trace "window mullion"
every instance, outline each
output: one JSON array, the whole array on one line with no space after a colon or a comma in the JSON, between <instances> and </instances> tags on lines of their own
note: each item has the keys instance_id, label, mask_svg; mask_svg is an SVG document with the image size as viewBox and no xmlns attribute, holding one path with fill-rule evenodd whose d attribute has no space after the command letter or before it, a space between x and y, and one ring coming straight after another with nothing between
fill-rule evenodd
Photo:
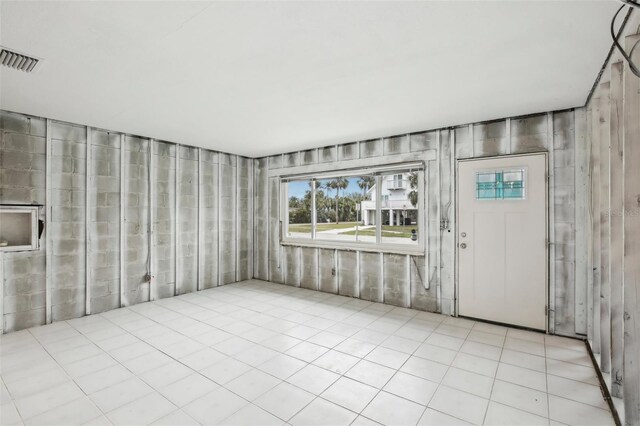
<instances>
[{"instance_id":1,"label":"window mullion","mask_svg":"<svg viewBox=\"0 0 640 426\"><path fill-rule=\"evenodd\" d=\"M311 239L314 240L316 239L317 211L316 213L316 180L311 180L312 184L311 191L312 189L311 204Z\"/></svg>"},{"instance_id":2,"label":"window mullion","mask_svg":"<svg viewBox=\"0 0 640 426\"><path fill-rule=\"evenodd\" d=\"M280 220L279 224L280 228L280 239L282 240L284 237L289 235L289 196L288 185L281 183L280 186L280 206L281 216L283 216L283 220Z\"/></svg>"},{"instance_id":3,"label":"window mullion","mask_svg":"<svg viewBox=\"0 0 640 426\"><path fill-rule=\"evenodd\" d=\"M381 244L382 228L382 210L381 206L382 200L382 176L380 175L375 176L376 186L376 195L375 193L376 201L376 244Z\"/></svg>"},{"instance_id":4,"label":"window mullion","mask_svg":"<svg viewBox=\"0 0 640 426\"><path fill-rule=\"evenodd\" d=\"M427 247L427 235L429 225L426 216L428 211L427 198L426 196L427 192L427 184L426 180L428 175L426 170L419 172L417 189L418 193L418 211L417 215L418 219L417 221L418 227L418 243L425 251Z\"/></svg>"}]
</instances>

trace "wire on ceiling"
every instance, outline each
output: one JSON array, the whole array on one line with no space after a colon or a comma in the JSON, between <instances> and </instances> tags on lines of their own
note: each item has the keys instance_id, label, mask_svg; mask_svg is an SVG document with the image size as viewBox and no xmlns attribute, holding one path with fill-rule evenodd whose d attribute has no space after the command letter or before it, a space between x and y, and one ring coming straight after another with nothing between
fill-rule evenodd
<instances>
[{"instance_id":1,"label":"wire on ceiling","mask_svg":"<svg viewBox=\"0 0 640 426\"><path fill-rule=\"evenodd\" d=\"M639 4L637 0L618 0L625 5L628 5L632 7L640 8L640 2Z\"/></svg>"},{"instance_id":2,"label":"wire on ceiling","mask_svg":"<svg viewBox=\"0 0 640 426\"><path fill-rule=\"evenodd\" d=\"M617 11L612 19L610 28L611 36L616 47L620 52L629 65L630 70L638 77L640 78L640 70L632 60L631 56L634 50L638 44L637 41L628 54L619 43L619 35L616 35L615 26L616 21L618 16L623 9L628 6L631 8L640 8L640 3L637 2L637 0L619 0L623 3Z\"/></svg>"}]
</instances>

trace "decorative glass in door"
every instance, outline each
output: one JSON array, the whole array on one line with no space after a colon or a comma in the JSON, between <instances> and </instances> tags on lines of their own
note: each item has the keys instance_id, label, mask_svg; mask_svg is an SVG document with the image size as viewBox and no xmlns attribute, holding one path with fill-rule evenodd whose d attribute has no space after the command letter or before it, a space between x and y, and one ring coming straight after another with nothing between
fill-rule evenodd
<instances>
[{"instance_id":1,"label":"decorative glass in door","mask_svg":"<svg viewBox=\"0 0 640 426\"><path fill-rule=\"evenodd\" d=\"M483 172L476 172L476 200L498 200L521 199L525 198L525 169L519 169L517 170L510 170Z\"/></svg>"}]
</instances>

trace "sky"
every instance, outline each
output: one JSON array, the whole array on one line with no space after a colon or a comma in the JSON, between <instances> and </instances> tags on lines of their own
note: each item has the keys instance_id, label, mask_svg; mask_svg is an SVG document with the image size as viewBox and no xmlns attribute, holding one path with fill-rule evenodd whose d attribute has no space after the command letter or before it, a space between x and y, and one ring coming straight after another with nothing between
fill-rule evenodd
<instances>
[{"instance_id":1,"label":"sky","mask_svg":"<svg viewBox=\"0 0 640 426\"><path fill-rule=\"evenodd\" d=\"M310 189L308 182L310 181L293 181L288 183L288 193L289 197L294 196L298 198L304 197L305 192ZM347 193L354 193L352 192L363 193L357 183L358 179L356 176L352 178L347 178L349 181L349 185L346 189L346 192ZM334 197L335 195L335 191L330 189L329 196ZM345 193L345 191L340 190L340 194Z\"/></svg>"}]
</instances>

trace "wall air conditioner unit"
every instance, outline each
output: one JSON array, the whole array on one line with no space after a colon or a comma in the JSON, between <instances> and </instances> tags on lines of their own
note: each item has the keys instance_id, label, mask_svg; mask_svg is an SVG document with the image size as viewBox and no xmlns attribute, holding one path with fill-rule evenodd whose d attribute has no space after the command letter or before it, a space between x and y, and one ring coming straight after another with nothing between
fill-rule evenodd
<instances>
[{"instance_id":1,"label":"wall air conditioner unit","mask_svg":"<svg viewBox=\"0 0 640 426\"><path fill-rule=\"evenodd\" d=\"M39 239L41 231L38 218L39 206L0 205L0 251L26 251L39 249Z\"/></svg>"}]
</instances>

